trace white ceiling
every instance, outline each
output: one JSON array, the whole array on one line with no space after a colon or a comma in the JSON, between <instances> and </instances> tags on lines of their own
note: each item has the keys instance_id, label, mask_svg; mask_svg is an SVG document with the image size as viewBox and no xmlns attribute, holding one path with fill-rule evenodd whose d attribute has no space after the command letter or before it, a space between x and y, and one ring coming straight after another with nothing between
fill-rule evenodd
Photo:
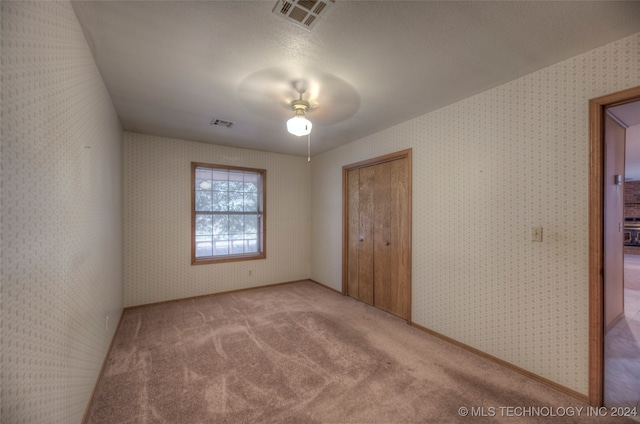
<instances>
[{"instance_id":1,"label":"white ceiling","mask_svg":"<svg viewBox=\"0 0 640 424\"><path fill-rule=\"evenodd\" d=\"M286 133L285 121L294 115L288 104L296 94L291 85L297 79L307 80L315 107L307 116L315 124L311 135L312 153L317 154L442 107L547 66L640 31L640 1L468 1L337 1L310 32L271 13L277 1L76 1L72 4L125 130L176 138L306 156L306 136L301 139ZM209 125L214 118L235 122L231 128Z\"/></svg>"},{"instance_id":2,"label":"white ceiling","mask_svg":"<svg viewBox=\"0 0 640 424\"><path fill-rule=\"evenodd\" d=\"M628 103L621 105L612 107L608 109L617 119L627 127L632 127L640 124L640 100L635 102Z\"/></svg>"}]
</instances>

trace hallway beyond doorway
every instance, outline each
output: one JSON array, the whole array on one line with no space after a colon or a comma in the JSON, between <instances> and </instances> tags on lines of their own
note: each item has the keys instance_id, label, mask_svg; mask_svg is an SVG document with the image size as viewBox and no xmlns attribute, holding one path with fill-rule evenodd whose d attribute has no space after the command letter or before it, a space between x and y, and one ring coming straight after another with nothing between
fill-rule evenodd
<instances>
[{"instance_id":1,"label":"hallway beyond doorway","mask_svg":"<svg viewBox=\"0 0 640 424\"><path fill-rule=\"evenodd\" d=\"M605 386L604 394L605 405L612 406L636 407L640 411L640 255L625 254L624 260L625 268L625 287L624 294L625 316L605 335L605 374L604 378ZM640 422L640 416L635 418Z\"/></svg>"}]
</instances>

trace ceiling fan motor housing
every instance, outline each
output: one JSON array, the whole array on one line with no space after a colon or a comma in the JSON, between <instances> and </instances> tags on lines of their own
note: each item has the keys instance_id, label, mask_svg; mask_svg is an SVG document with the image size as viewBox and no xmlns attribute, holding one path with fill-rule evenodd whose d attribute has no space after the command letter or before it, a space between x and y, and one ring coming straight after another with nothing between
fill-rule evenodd
<instances>
[{"instance_id":1,"label":"ceiling fan motor housing","mask_svg":"<svg viewBox=\"0 0 640 424\"><path fill-rule=\"evenodd\" d=\"M287 128L290 133L297 136L301 136L306 135L310 133L312 127L312 123L305 118L305 113L309 108L309 102L301 99L292 101L291 106L293 111L295 112L295 116L287 121Z\"/></svg>"},{"instance_id":2,"label":"ceiling fan motor housing","mask_svg":"<svg viewBox=\"0 0 640 424\"><path fill-rule=\"evenodd\" d=\"M299 99L292 101L291 105L292 109L296 114L296 116L304 116L305 112L309 109L309 102L305 100Z\"/></svg>"}]
</instances>

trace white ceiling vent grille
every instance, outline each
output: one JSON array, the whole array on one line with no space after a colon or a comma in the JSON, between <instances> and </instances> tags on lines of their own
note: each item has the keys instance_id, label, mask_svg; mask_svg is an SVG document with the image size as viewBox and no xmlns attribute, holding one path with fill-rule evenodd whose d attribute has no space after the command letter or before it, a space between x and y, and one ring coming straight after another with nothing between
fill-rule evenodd
<instances>
[{"instance_id":1,"label":"white ceiling vent grille","mask_svg":"<svg viewBox=\"0 0 640 424\"><path fill-rule=\"evenodd\" d=\"M233 126L233 122L232 121L217 119L214 118L210 123L210 125L221 126L225 127L230 128Z\"/></svg>"},{"instance_id":2,"label":"white ceiling vent grille","mask_svg":"<svg viewBox=\"0 0 640 424\"><path fill-rule=\"evenodd\" d=\"M321 16L324 16L335 2L335 0L278 0L273 10L273 13L297 25L310 30L319 22Z\"/></svg>"}]
</instances>

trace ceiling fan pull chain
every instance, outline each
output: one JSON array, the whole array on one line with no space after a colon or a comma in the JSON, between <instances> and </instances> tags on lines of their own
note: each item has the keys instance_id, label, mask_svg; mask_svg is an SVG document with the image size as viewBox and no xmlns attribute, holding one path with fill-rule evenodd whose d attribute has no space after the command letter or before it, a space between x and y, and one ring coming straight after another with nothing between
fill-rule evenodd
<instances>
[{"instance_id":1,"label":"ceiling fan pull chain","mask_svg":"<svg viewBox=\"0 0 640 424\"><path fill-rule=\"evenodd\" d=\"M311 159L310 154L310 132L308 135L308 156L307 161L309 164Z\"/></svg>"}]
</instances>

